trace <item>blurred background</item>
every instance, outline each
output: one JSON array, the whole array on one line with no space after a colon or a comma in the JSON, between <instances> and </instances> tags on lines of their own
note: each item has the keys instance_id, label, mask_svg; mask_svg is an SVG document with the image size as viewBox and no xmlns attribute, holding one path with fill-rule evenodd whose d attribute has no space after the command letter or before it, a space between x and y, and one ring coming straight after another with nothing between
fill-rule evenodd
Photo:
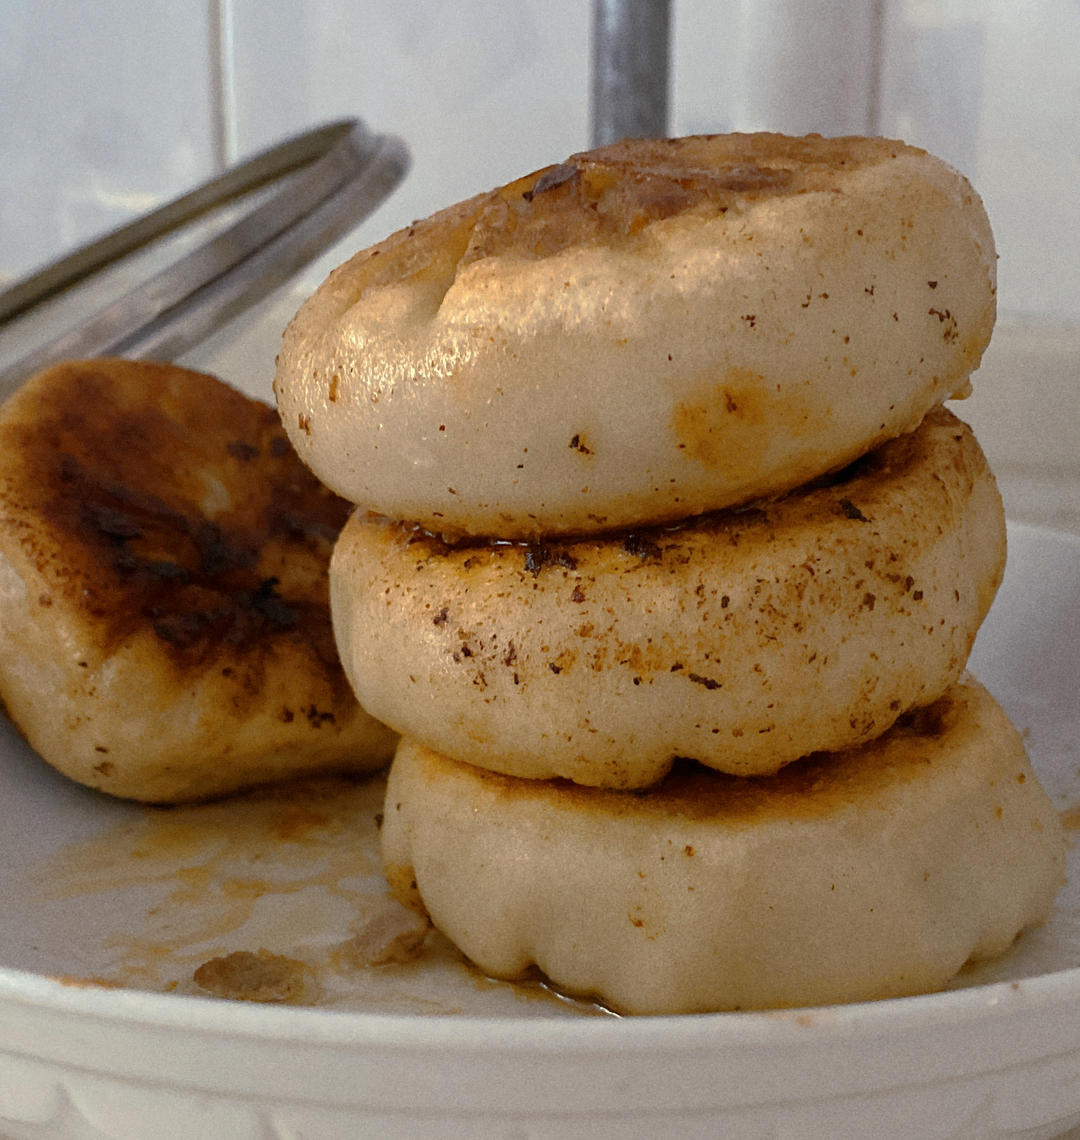
<instances>
[{"instance_id":1,"label":"blurred background","mask_svg":"<svg viewBox=\"0 0 1080 1140\"><path fill-rule=\"evenodd\" d=\"M415 218L589 146L592 6L587 0L126 0L0 0L0 157L0 281L10 279L163 201L284 136L336 117L359 116L377 131L401 135L412 153L412 171L388 202L310 269L301 287L314 286L333 264ZM1080 396L1076 330L1080 322L1080 0L671 0L670 133L761 129L884 134L929 148L967 173L985 200L998 241L1001 324L983 372L993 363L995 383L978 385L972 408L986 447L1003 455L1007 480L1028 480L1057 513L1080 515L1060 472L1076 462Z\"/></svg>"},{"instance_id":2,"label":"blurred background","mask_svg":"<svg viewBox=\"0 0 1080 1140\"><path fill-rule=\"evenodd\" d=\"M0 0L0 156L0 274L10 278L204 179L239 157L319 121L357 115L377 130L401 134L413 153L413 167L405 185L350 244L363 244L439 207L588 146L591 6L587 0L158 0ZM1000 247L1002 310L1051 319L1080 320L1080 2L1076 0L672 0L670 125L673 133L759 129L884 134L929 148L972 178L987 203Z\"/></svg>"}]
</instances>

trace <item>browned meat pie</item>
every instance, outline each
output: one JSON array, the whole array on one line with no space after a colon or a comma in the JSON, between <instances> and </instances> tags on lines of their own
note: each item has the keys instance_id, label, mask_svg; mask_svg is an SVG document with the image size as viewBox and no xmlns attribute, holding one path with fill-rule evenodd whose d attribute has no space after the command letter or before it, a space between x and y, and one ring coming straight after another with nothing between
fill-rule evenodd
<instances>
[{"instance_id":1,"label":"browned meat pie","mask_svg":"<svg viewBox=\"0 0 1080 1140\"><path fill-rule=\"evenodd\" d=\"M171 366L109 359L61 364L33 379L0 409L0 694L13 720L45 760L76 780L119 796L159 802L202 798L294 774L325 769L374 770L388 759L395 737L360 708L340 668L331 632L327 593L327 562L348 506L314 480L296 458L272 410L206 375Z\"/></svg>"}]
</instances>

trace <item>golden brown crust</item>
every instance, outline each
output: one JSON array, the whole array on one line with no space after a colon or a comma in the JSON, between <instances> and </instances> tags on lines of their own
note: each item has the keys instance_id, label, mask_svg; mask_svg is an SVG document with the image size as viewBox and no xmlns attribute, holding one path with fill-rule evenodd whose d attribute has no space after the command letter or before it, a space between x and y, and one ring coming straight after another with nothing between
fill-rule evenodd
<instances>
[{"instance_id":1,"label":"golden brown crust","mask_svg":"<svg viewBox=\"0 0 1080 1140\"><path fill-rule=\"evenodd\" d=\"M893 140L857 137L827 139L820 136L795 137L761 133L623 140L585 152L517 180L482 198L460 266L494 255L542 259L572 246L595 242L621 244L641 234L649 225L684 213L708 218L771 197L834 189L838 173L849 174L861 166L897 157L900 152L922 153Z\"/></svg>"},{"instance_id":2,"label":"golden brown crust","mask_svg":"<svg viewBox=\"0 0 1080 1140\"><path fill-rule=\"evenodd\" d=\"M164 365L110 360L60 364L9 405L0 432L4 455L0 485L0 518L18 537L19 555L40 575L41 605L78 605L102 655L148 624L178 675L229 665L254 671L279 638L313 658L313 667L337 675L323 568L350 507L320 484L297 459L273 409L200 375Z\"/></svg>"},{"instance_id":3,"label":"golden brown crust","mask_svg":"<svg viewBox=\"0 0 1080 1140\"><path fill-rule=\"evenodd\" d=\"M541 804L552 810L588 814L599 830L618 819L661 819L720 827L763 827L827 817L848 807L857 800L922 777L929 757L942 739L947 739L966 712L967 691L958 684L929 706L905 713L884 735L846 750L814 753L768 776L737 776L704 768L693 761L682 757L656 786L630 795L618 790L586 787L565 779L525 780L457 761L440 754L433 778L447 779L455 773L482 791L486 807L496 817L511 804ZM418 750L418 742L408 737L401 750Z\"/></svg>"},{"instance_id":4,"label":"golden brown crust","mask_svg":"<svg viewBox=\"0 0 1080 1140\"><path fill-rule=\"evenodd\" d=\"M317 482L296 457L273 410L204 375L169 365L107 359L64 363L32 379L0 411L0 589L5 618L0 655L0 692L11 715L46 759L76 778L118 795L155 799L203 797L288 773L309 747L316 765L377 766L366 745L379 744L384 759L391 737L360 710L338 663L329 617L326 571L329 554L349 507ZM260 775L259 748L268 754ZM134 739L139 724L147 739Z\"/></svg>"},{"instance_id":5,"label":"golden brown crust","mask_svg":"<svg viewBox=\"0 0 1080 1140\"><path fill-rule=\"evenodd\" d=\"M900 154L921 155L925 152L890 139L859 137L825 138L818 135L795 137L763 132L688 136L679 138L623 140L570 157L443 210L372 246L361 260L365 271L352 278L352 291L358 298L365 289L397 282L415 282L439 269L462 268L489 257L546 258L573 246L592 243L624 244L654 223L686 213L708 218L762 199L836 189L837 177L849 175L860 167L896 158Z\"/></svg>"}]
</instances>

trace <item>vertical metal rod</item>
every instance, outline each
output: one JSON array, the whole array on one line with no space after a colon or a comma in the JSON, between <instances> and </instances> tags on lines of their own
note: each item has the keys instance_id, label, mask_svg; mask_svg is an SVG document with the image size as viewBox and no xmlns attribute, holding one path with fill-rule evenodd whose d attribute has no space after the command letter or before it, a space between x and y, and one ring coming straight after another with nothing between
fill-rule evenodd
<instances>
[{"instance_id":1,"label":"vertical metal rod","mask_svg":"<svg viewBox=\"0 0 1080 1140\"><path fill-rule=\"evenodd\" d=\"M670 31L670 0L593 0L591 146L598 146L626 137L658 137L668 134Z\"/></svg>"},{"instance_id":2,"label":"vertical metal rod","mask_svg":"<svg viewBox=\"0 0 1080 1140\"><path fill-rule=\"evenodd\" d=\"M234 10L232 0L210 0L208 7L210 30L210 63L211 131L215 172L219 174L238 161L236 119L235 48L233 37Z\"/></svg>"},{"instance_id":3,"label":"vertical metal rod","mask_svg":"<svg viewBox=\"0 0 1080 1140\"><path fill-rule=\"evenodd\" d=\"M870 57L871 61L868 83L866 121L862 132L868 135L877 135L882 133L882 93L886 31L885 0L873 0L870 21Z\"/></svg>"}]
</instances>

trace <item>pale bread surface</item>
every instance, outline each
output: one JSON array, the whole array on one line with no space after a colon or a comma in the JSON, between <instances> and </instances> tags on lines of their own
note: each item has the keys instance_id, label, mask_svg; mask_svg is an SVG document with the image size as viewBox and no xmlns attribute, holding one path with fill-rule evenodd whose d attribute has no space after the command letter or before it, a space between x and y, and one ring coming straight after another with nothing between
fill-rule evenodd
<instances>
[{"instance_id":1,"label":"pale bread surface","mask_svg":"<svg viewBox=\"0 0 1080 1140\"><path fill-rule=\"evenodd\" d=\"M996 267L993 238L981 202L966 180L937 158L890 140L799 138L762 134L629 141L584 154L443 211L350 258L305 304L285 332L274 384L283 422L301 457L333 490L368 509L445 532L529 538L667 521L791 489L914 427L941 400L964 391L990 337L995 315Z\"/></svg>"},{"instance_id":2,"label":"pale bread surface","mask_svg":"<svg viewBox=\"0 0 1080 1140\"><path fill-rule=\"evenodd\" d=\"M938 990L969 960L1002 954L1022 929L1045 918L1064 877L1065 840L1056 812L1032 771L1019 735L984 688L966 678L933 706L912 715L882 738L846 753L812 758L767 779L740 779L693 767L678 768L656 791L638 795L496 775L402 741L390 772L382 837L387 876L399 899L430 914L432 921L487 975L521 978L535 963L560 990L597 998L621 1012L665 1014L810 1005L885 998Z\"/></svg>"}]
</instances>

